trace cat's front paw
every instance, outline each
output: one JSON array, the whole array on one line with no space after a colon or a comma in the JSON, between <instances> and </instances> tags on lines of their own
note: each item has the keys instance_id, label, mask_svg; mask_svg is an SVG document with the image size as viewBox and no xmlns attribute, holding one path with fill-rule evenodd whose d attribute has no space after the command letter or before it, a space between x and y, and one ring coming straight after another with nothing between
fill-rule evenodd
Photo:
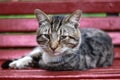
<instances>
[{"instance_id":1,"label":"cat's front paw","mask_svg":"<svg viewBox=\"0 0 120 80\"><path fill-rule=\"evenodd\" d=\"M28 56L21 58L10 63L9 66L10 68L19 69L25 68L29 66L30 63L32 63L32 58Z\"/></svg>"}]
</instances>

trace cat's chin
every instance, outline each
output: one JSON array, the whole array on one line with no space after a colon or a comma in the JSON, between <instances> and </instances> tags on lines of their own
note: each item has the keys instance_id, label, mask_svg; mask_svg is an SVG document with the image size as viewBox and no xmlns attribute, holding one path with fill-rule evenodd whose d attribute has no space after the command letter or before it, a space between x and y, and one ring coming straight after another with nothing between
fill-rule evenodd
<instances>
[{"instance_id":1,"label":"cat's chin","mask_svg":"<svg viewBox=\"0 0 120 80\"><path fill-rule=\"evenodd\" d=\"M56 52L58 53L50 53L51 56L60 56L64 53L60 53Z\"/></svg>"}]
</instances>

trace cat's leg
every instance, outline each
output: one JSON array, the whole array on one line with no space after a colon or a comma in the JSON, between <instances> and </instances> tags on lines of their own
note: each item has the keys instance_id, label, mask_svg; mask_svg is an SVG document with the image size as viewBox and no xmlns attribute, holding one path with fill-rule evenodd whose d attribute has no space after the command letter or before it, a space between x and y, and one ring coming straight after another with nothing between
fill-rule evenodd
<instances>
[{"instance_id":1,"label":"cat's leg","mask_svg":"<svg viewBox=\"0 0 120 80\"><path fill-rule=\"evenodd\" d=\"M12 61L9 65L9 68L21 69L24 68L29 67L32 63L34 59L35 58L39 58L40 57L42 52L40 47L35 47L37 48L33 49L33 51L32 51L23 57L20 58Z\"/></svg>"},{"instance_id":2,"label":"cat's leg","mask_svg":"<svg viewBox=\"0 0 120 80\"><path fill-rule=\"evenodd\" d=\"M106 59L102 66L105 67L110 66L114 63L113 62L114 57L112 56L114 56L112 51L110 52L110 51L106 53L108 53L106 57ZM112 49L111 48L111 50L112 50Z\"/></svg>"}]
</instances>

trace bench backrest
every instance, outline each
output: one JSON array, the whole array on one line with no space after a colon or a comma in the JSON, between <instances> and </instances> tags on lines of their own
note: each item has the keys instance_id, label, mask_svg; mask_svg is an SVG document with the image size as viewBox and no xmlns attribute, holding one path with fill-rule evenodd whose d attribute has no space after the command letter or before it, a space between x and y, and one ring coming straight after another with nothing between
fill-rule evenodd
<instances>
[{"instance_id":1,"label":"bench backrest","mask_svg":"<svg viewBox=\"0 0 120 80\"><path fill-rule=\"evenodd\" d=\"M81 9L83 12L83 16L80 22L81 26L81 28L86 27L92 27L101 29L106 31L112 37L114 46L115 46L114 53L115 51L115 59L120 59L120 19L119 15L120 9L120 1L118 0L105 0L107 1L101 0L86 0L82 1L76 0L71 0L53 1L47 1L47 0L44 2L3 2L0 3L0 17L1 15L0 24L0 60L2 60L19 57L24 54L30 51L34 47L37 45L36 40L35 32L37 29L38 24L33 14L34 10L34 9L38 8L49 14L68 14L76 10L77 9ZM16 17L12 16L12 15L16 15ZM7 15L7 19L6 17Z\"/></svg>"}]
</instances>

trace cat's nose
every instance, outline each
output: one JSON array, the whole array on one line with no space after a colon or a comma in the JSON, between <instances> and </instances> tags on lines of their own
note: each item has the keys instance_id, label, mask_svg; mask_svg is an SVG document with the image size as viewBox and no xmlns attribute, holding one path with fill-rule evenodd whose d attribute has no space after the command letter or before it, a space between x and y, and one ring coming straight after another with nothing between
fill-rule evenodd
<instances>
[{"instance_id":1,"label":"cat's nose","mask_svg":"<svg viewBox=\"0 0 120 80\"><path fill-rule=\"evenodd\" d=\"M55 51L57 49L58 45L58 43L56 42L54 42L50 44L50 47L52 51Z\"/></svg>"},{"instance_id":2,"label":"cat's nose","mask_svg":"<svg viewBox=\"0 0 120 80\"><path fill-rule=\"evenodd\" d=\"M50 40L49 45L51 49L51 50L55 51L57 48L59 44L59 42L57 34L53 33L55 35L52 35Z\"/></svg>"},{"instance_id":3,"label":"cat's nose","mask_svg":"<svg viewBox=\"0 0 120 80\"><path fill-rule=\"evenodd\" d=\"M55 51L57 47L51 47L52 51Z\"/></svg>"}]
</instances>

